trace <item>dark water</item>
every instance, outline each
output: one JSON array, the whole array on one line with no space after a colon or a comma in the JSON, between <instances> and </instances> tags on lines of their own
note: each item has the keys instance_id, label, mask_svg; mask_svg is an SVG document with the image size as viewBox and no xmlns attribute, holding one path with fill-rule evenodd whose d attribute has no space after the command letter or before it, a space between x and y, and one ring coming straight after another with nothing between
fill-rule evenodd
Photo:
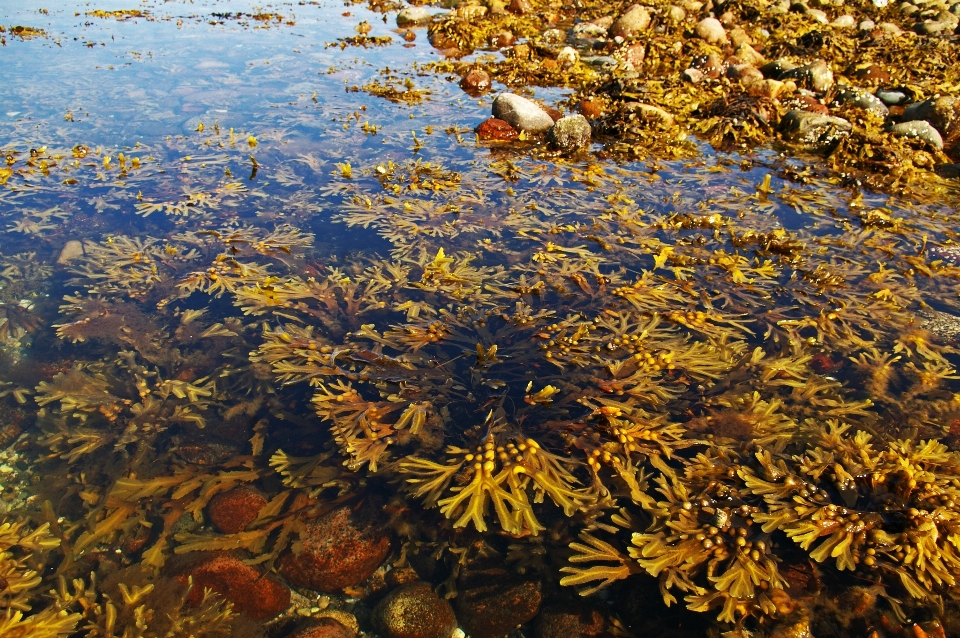
<instances>
[{"instance_id":1,"label":"dark water","mask_svg":"<svg viewBox=\"0 0 960 638\"><path fill-rule=\"evenodd\" d=\"M503 613L525 635L546 635L558 609L583 604L612 635L865 635L956 628L955 593L960 392L956 374L960 270L949 247L956 238L955 191L894 194L863 191L847 176L825 177L767 147L745 156L720 155L691 136L688 158L626 163L608 159L602 138L581 155L558 157L534 142L479 144L472 130L490 111L490 98L470 98L449 77L422 69L439 58L421 27L408 45L388 12L338 3L142 2L141 16L88 14L132 9L122 2L45 5L28 2L5 5L0 141L8 171L0 174L0 395L8 468L4 506L7 518L51 527L37 566L46 580L9 597L8 615L72 613L60 635L89 635L107 622L90 601L119 600L118 585L172 587L187 557L226 548L303 594L282 620L235 618L207 624L208 635L289 634L302 618L324 615L315 590L284 570L309 534L303 526L342 504L375 508L390 539L389 571L320 597L373 635L378 600L410 569L453 600L461 627L484 636L466 595L481 582L538 584L543 604ZM253 487L271 506L238 532L211 525L211 498ZM158 618L197 615L189 600L146 598ZM89 597L44 597L60 577L86 579ZM393 43L342 46L362 21ZM537 88L533 97L558 105L565 91ZM591 562L576 538L602 540ZM578 597L609 577L617 583L590 596ZM16 34L15 24L44 30L33 38ZM120 615L132 627L133 602Z\"/></svg>"}]
</instances>

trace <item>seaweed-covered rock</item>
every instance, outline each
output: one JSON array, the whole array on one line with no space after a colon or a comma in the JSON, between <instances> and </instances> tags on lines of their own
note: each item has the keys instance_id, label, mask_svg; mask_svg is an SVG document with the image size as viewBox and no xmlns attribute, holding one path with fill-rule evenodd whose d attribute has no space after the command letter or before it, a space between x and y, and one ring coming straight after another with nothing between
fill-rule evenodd
<instances>
[{"instance_id":1,"label":"seaweed-covered rock","mask_svg":"<svg viewBox=\"0 0 960 638\"><path fill-rule=\"evenodd\" d=\"M575 603L567 605L559 605L555 604L542 610L537 619L535 633L535 638L593 638L601 635L605 632L607 623L603 615L598 610Z\"/></svg>"},{"instance_id":2,"label":"seaweed-covered rock","mask_svg":"<svg viewBox=\"0 0 960 638\"><path fill-rule=\"evenodd\" d=\"M191 578L193 585L186 602L194 607L200 604L205 589L211 589L230 601L238 611L242 612L255 619L265 619L274 617L281 613L290 605L290 590L270 575L264 575L257 569L246 564L238 558L224 552L216 552L204 556L181 571L176 577L179 582L186 584Z\"/></svg>"},{"instance_id":3,"label":"seaweed-covered rock","mask_svg":"<svg viewBox=\"0 0 960 638\"><path fill-rule=\"evenodd\" d=\"M617 37L630 38L647 30L651 22L651 17L648 9L638 4L635 4L630 7L614 22L609 31L611 35Z\"/></svg>"},{"instance_id":4,"label":"seaweed-covered rock","mask_svg":"<svg viewBox=\"0 0 960 638\"><path fill-rule=\"evenodd\" d=\"M591 126L584 116L579 114L560 118L548 132L548 140L554 148L564 151L574 150L588 145L591 137Z\"/></svg>"},{"instance_id":5,"label":"seaweed-covered rock","mask_svg":"<svg viewBox=\"0 0 960 638\"><path fill-rule=\"evenodd\" d=\"M240 486L217 495L211 500L207 508L207 514L211 523L217 531L227 534L233 534L243 531L252 522L256 519L262 509L267 503L266 497L259 491L249 486Z\"/></svg>"},{"instance_id":6,"label":"seaweed-covered rock","mask_svg":"<svg viewBox=\"0 0 960 638\"><path fill-rule=\"evenodd\" d=\"M428 583L420 582L413 582L401 586L388 594L373 610L372 621L377 631L386 638L449 638L457 627L457 622L450 604L436 594Z\"/></svg>"},{"instance_id":7,"label":"seaweed-covered rock","mask_svg":"<svg viewBox=\"0 0 960 638\"><path fill-rule=\"evenodd\" d=\"M945 133L956 122L960 121L960 100L951 96L937 96L907 106L901 118L902 122L921 120L928 122L938 130Z\"/></svg>"},{"instance_id":8,"label":"seaweed-covered rock","mask_svg":"<svg viewBox=\"0 0 960 638\"><path fill-rule=\"evenodd\" d=\"M844 137L848 135L852 128L849 122L841 118L795 109L785 114L780 123L779 129L786 140L810 150L820 151L832 147Z\"/></svg>"},{"instance_id":9,"label":"seaweed-covered rock","mask_svg":"<svg viewBox=\"0 0 960 638\"><path fill-rule=\"evenodd\" d=\"M944 144L941 134L929 123L922 120L902 122L891 127L890 132L897 136L918 139L939 150L943 149Z\"/></svg>"},{"instance_id":10,"label":"seaweed-covered rock","mask_svg":"<svg viewBox=\"0 0 960 638\"><path fill-rule=\"evenodd\" d=\"M332 511L315 521L306 523L292 549L284 554L279 561L279 573L294 585L320 591L333 591L358 584L370 576L389 554L391 543L389 536L380 524L371 508L363 508L356 512L347 507L341 507Z\"/></svg>"},{"instance_id":11,"label":"seaweed-covered rock","mask_svg":"<svg viewBox=\"0 0 960 638\"><path fill-rule=\"evenodd\" d=\"M532 101L512 93L502 93L493 101L493 116L508 123L517 130L538 133L546 131L552 127L554 122L548 113L538 105Z\"/></svg>"},{"instance_id":12,"label":"seaweed-covered rock","mask_svg":"<svg viewBox=\"0 0 960 638\"><path fill-rule=\"evenodd\" d=\"M461 626L471 638L499 638L536 617L542 600L541 585L539 581L519 581L512 579L507 571L502 569L489 569L475 572L468 572L461 580L456 610Z\"/></svg>"},{"instance_id":13,"label":"seaweed-covered rock","mask_svg":"<svg viewBox=\"0 0 960 638\"><path fill-rule=\"evenodd\" d=\"M633 123L655 128L672 128L675 124L675 120L673 116L665 110L655 106L637 102L628 102L621 107L625 118Z\"/></svg>"}]
</instances>

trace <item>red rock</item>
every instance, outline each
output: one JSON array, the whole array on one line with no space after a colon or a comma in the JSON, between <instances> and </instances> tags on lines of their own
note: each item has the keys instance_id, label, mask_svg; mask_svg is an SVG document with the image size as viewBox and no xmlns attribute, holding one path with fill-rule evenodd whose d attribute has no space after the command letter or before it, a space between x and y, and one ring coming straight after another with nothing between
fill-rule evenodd
<instances>
[{"instance_id":1,"label":"red rock","mask_svg":"<svg viewBox=\"0 0 960 638\"><path fill-rule=\"evenodd\" d=\"M355 632L331 618L321 618L299 629L287 638L354 638Z\"/></svg>"},{"instance_id":2,"label":"red rock","mask_svg":"<svg viewBox=\"0 0 960 638\"><path fill-rule=\"evenodd\" d=\"M830 111L828 107L813 97L808 95L796 95L786 102L788 106L802 110L817 113L824 115L829 115Z\"/></svg>"},{"instance_id":3,"label":"red rock","mask_svg":"<svg viewBox=\"0 0 960 638\"><path fill-rule=\"evenodd\" d=\"M488 73L481 69L471 69L462 79L459 85L466 93L473 95L478 95L489 90L491 86L491 79Z\"/></svg>"},{"instance_id":4,"label":"red rock","mask_svg":"<svg viewBox=\"0 0 960 638\"><path fill-rule=\"evenodd\" d=\"M563 114L558 110L552 107L541 104L537 103L551 118L555 122L562 118Z\"/></svg>"},{"instance_id":5,"label":"red rock","mask_svg":"<svg viewBox=\"0 0 960 638\"><path fill-rule=\"evenodd\" d=\"M863 83L872 84L885 84L891 80L891 74L878 65L873 64L859 69L854 72L854 76Z\"/></svg>"},{"instance_id":6,"label":"red rock","mask_svg":"<svg viewBox=\"0 0 960 638\"><path fill-rule=\"evenodd\" d=\"M294 547L280 558L278 572L294 585L319 591L330 592L358 584L368 578L386 558L391 548L390 538L370 508L364 508L356 512L345 506L332 511L315 521L306 522Z\"/></svg>"},{"instance_id":7,"label":"red rock","mask_svg":"<svg viewBox=\"0 0 960 638\"><path fill-rule=\"evenodd\" d=\"M403 37L406 42L412 42L416 40L416 33L413 31L408 29L403 33Z\"/></svg>"},{"instance_id":8,"label":"red rock","mask_svg":"<svg viewBox=\"0 0 960 638\"><path fill-rule=\"evenodd\" d=\"M481 140L512 140L518 137L519 133L508 123L500 119L491 117L484 121L477 127L476 132Z\"/></svg>"},{"instance_id":9,"label":"red rock","mask_svg":"<svg viewBox=\"0 0 960 638\"><path fill-rule=\"evenodd\" d=\"M533 11L533 7L529 0L511 0L508 7L509 11L515 14L521 15L529 13Z\"/></svg>"},{"instance_id":10,"label":"red rock","mask_svg":"<svg viewBox=\"0 0 960 638\"><path fill-rule=\"evenodd\" d=\"M636 70L640 69L643 63L645 56L645 43L635 43L628 46L624 54L624 61L630 65Z\"/></svg>"},{"instance_id":11,"label":"red rock","mask_svg":"<svg viewBox=\"0 0 960 638\"><path fill-rule=\"evenodd\" d=\"M594 119L603 115L603 105L599 101L584 99L578 104L578 109L580 113L589 119Z\"/></svg>"},{"instance_id":12,"label":"red rock","mask_svg":"<svg viewBox=\"0 0 960 638\"><path fill-rule=\"evenodd\" d=\"M286 610L290 603L290 590L270 575L264 576L259 570L242 562L239 558L223 552L209 554L183 571L175 578L185 585L192 576L193 586L187 598L187 603L195 607L202 601L204 589L210 588L234 604L235 609L255 619L272 618Z\"/></svg>"},{"instance_id":13,"label":"red rock","mask_svg":"<svg viewBox=\"0 0 960 638\"><path fill-rule=\"evenodd\" d=\"M494 43L497 48L504 48L513 46L516 40L516 38L512 32L504 30L498 33L494 37Z\"/></svg>"},{"instance_id":14,"label":"red rock","mask_svg":"<svg viewBox=\"0 0 960 638\"><path fill-rule=\"evenodd\" d=\"M545 609L539 614L536 625L535 638L593 638L603 635L607 625L605 617L597 610L574 603L552 606Z\"/></svg>"},{"instance_id":15,"label":"red rock","mask_svg":"<svg viewBox=\"0 0 960 638\"><path fill-rule=\"evenodd\" d=\"M241 532L252 522L256 519L262 509L267 503L266 497L252 487L246 486L239 486L215 496L208 505L207 512L211 524L221 533L230 534Z\"/></svg>"}]
</instances>

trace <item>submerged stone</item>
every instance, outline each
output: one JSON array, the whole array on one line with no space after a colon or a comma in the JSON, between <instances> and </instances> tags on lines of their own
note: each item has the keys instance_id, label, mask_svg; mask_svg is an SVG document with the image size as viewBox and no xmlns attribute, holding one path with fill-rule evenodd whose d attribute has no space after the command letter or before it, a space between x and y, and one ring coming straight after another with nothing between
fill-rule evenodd
<instances>
[{"instance_id":1,"label":"submerged stone","mask_svg":"<svg viewBox=\"0 0 960 638\"><path fill-rule=\"evenodd\" d=\"M396 24L400 27L405 27L424 24L430 21L432 17L430 10L426 7L422 6L407 6L399 12L396 18Z\"/></svg>"},{"instance_id":2,"label":"submerged stone","mask_svg":"<svg viewBox=\"0 0 960 638\"><path fill-rule=\"evenodd\" d=\"M237 610L255 619L265 619L274 617L281 613L290 605L290 590L270 575L264 575L256 568L246 564L238 558L224 552L216 552L204 556L177 575L177 580L184 584L188 583L188 578L192 579L193 586L187 598L187 603L193 606L198 606L202 600L204 589L210 589L216 592L232 603Z\"/></svg>"},{"instance_id":3,"label":"submerged stone","mask_svg":"<svg viewBox=\"0 0 960 638\"><path fill-rule=\"evenodd\" d=\"M439 597L428 583L420 582L411 582L391 591L373 610L372 621L375 628L385 638L450 638L457 626L457 622L452 608L446 600Z\"/></svg>"}]
</instances>

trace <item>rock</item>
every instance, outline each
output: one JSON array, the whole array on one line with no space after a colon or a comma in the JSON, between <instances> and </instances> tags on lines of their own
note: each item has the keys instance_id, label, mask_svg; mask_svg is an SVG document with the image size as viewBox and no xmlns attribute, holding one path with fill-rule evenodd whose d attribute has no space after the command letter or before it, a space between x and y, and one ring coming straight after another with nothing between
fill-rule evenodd
<instances>
[{"instance_id":1,"label":"rock","mask_svg":"<svg viewBox=\"0 0 960 638\"><path fill-rule=\"evenodd\" d=\"M63 247L56 261L57 264L66 264L84 256L85 252L82 243L77 240L69 240Z\"/></svg>"},{"instance_id":2,"label":"rock","mask_svg":"<svg viewBox=\"0 0 960 638\"><path fill-rule=\"evenodd\" d=\"M576 114L558 119L548 133L548 140L553 147L562 151L574 150L589 145L591 136L591 128L589 123L583 115Z\"/></svg>"},{"instance_id":3,"label":"rock","mask_svg":"<svg viewBox=\"0 0 960 638\"><path fill-rule=\"evenodd\" d=\"M856 26L856 20L853 16L848 14L845 14L840 16L835 19L830 23L832 27L845 29L852 28Z\"/></svg>"},{"instance_id":4,"label":"rock","mask_svg":"<svg viewBox=\"0 0 960 638\"><path fill-rule=\"evenodd\" d=\"M852 87L841 87L837 92L835 98L836 102L855 106L884 117L888 116L889 110L885 104L876 96L868 92L858 88Z\"/></svg>"},{"instance_id":5,"label":"rock","mask_svg":"<svg viewBox=\"0 0 960 638\"><path fill-rule=\"evenodd\" d=\"M579 53L572 47L566 46L561 49L557 55L557 61L562 68L571 68L575 66L579 60Z\"/></svg>"},{"instance_id":6,"label":"rock","mask_svg":"<svg viewBox=\"0 0 960 638\"><path fill-rule=\"evenodd\" d=\"M916 120L924 120L928 122L941 132L947 132L953 124L960 119L960 99L948 96L938 96L906 106L901 120L905 122Z\"/></svg>"},{"instance_id":7,"label":"rock","mask_svg":"<svg viewBox=\"0 0 960 638\"><path fill-rule=\"evenodd\" d=\"M729 66L726 74L728 78L739 80L744 87L756 82L764 80L763 74L756 68L749 64L736 64Z\"/></svg>"},{"instance_id":8,"label":"rock","mask_svg":"<svg viewBox=\"0 0 960 638\"><path fill-rule=\"evenodd\" d=\"M493 102L493 116L506 122L519 131L538 133L549 130L553 125L553 119L537 104L527 99L512 93L501 93Z\"/></svg>"},{"instance_id":9,"label":"rock","mask_svg":"<svg viewBox=\"0 0 960 638\"><path fill-rule=\"evenodd\" d=\"M580 61L591 66L605 70L614 70L621 64L617 59L610 56L583 56Z\"/></svg>"},{"instance_id":10,"label":"rock","mask_svg":"<svg viewBox=\"0 0 960 638\"><path fill-rule=\"evenodd\" d=\"M262 509L268 502L266 497L257 490L249 486L239 486L225 492L218 494L212 498L207 508L208 519L217 531L227 534L233 534L245 530L248 525L256 519Z\"/></svg>"},{"instance_id":11,"label":"rock","mask_svg":"<svg viewBox=\"0 0 960 638\"><path fill-rule=\"evenodd\" d=\"M639 70L642 66L646 52L645 44L639 42L629 45L623 53L624 62L634 70Z\"/></svg>"},{"instance_id":12,"label":"rock","mask_svg":"<svg viewBox=\"0 0 960 638\"><path fill-rule=\"evenodd\" d=\"M372 613L372 622L377 632L385 638L450 638L457 626L457 622L453 610L448 602L437 595L429 584L422 582L413 582L395 589L376 605Z\"/></svg>"},{"instance_id":13,"label":"rock","mask_svg":"<svg viewBox=\"0 0 960 638\"><path fill-rule=\"evenodd\" d=\"M622 109L626 117L633 122L656 128L672 128L675 124L674 117L666 111L660 108L655 106L637 102L630 102L623 105Z\"/></svg>"},{"instance_id":14,"label":"rock","mask_svg":"<svg viewBox=\"0 0 960 638\"><path fill-rule=\"evenodd\" d=\"M516 39L513 33L505 30L497 33L493 38L494 45L499 48L506 48L514 45Z\"/></svg>"},{"instance_id":15,"label":"rock","mask_svg":"<svg viewBox=\"0 0 960 638\"><path fill-rule=\"evenodd\" d=\"M602 116L604 113L603 103L595 99L584 99L579 103L578 108L580 113L589 119L595 119Z\"/></svg>"},{"instance_id":16,"label":"rock","mask_svg":"<svg viewBox=\"0 0 960 638\"><path fill-rule=\"evenodd\" d=\"M518 15L522 15L530 13L533 11L533 7L529 0L511 0L508 6L508 10L513 13Z\"/></svg>"},{"instance_id":17,"label":"rock","mask_svg":"<svg viewBox=\"0 0 960 638\"><path fill-rule=\"evenodd\" d=\"M853 74L856 79L866 84L880 84L888 82L891 80L890 74L880 66L875 64L871 64L866 66L856 69Z\"/></svg>"},{"instance_id":18,"label":"rock","mask_svg":"<svg viewBox=\"0 0 960 638\"><path fill-rule=\"evenodd\" d=\"M898 37L903 33L899 26L894 23L888 22L882 22L876 26L885 34L889 36Z\"/></svg>"},{"instance_id":19,"label":"rock","mask_svg":"<svg viewBox=\"0 0 960 638\"><path fill-rule=\"evenodd\" d=\"M670 5L667 9L665 16L667 20L674 23L678 23L682 22L686 19L687 13L682 7L675 5Z\"/></svg>"},{"instance_id":20,"label":"rock","mask_svg":"<svg viewBox=\"0 0 960 638\"><path fill-rule=\"evenodd\" d=\"M943 149L944 143L939 131L926 121L920 120L899 123L890 127L889 132L897 136L912 138L921 140L939 150Z\"/></svg>"},{"instance_id":21,"label":"rock","mask_svg":"<svg viewBox=\"0 0 960 638\"><path fill-rule=\"evenodd\" d=\"M795 108L801 110L824 115L829 115L830 111L827 106L808 93L800 93L785 100L785 105L791 108ZM788 83L785 83L785 90L787 89Z\"/></svg>"},{"instance_id":22,"label":"rock","mask_svg":"<svg viewBox=\"0 0 960 638\"><path fill-rule=\"evenodd\" d=\"M916 23L912 28L913 31L919 35L928 35L928 36L940 34L942 32L950 32L955 28L956 24L951 22L935 20L925 20L922 22Z\"/></svg>"},{"instance_id":23,"label":"rock","mask_svg":"<svg viewBox=\"0 0 960 638\"><path fill-rule=\"evenodd\" d=\"M287 638L353 638L357 635L353 630L343 625L332 618L320 618L320 619L312 621L297 630Z\"/></svg>"},{"instance_id":24,"label":"rock","mask_svg":"<svg viewBox=\"0 0 960 638\"><path fill-rule=\"evenodd\" d=\"M692 67L700 70L707 78L716 79L725 75L729 65L716 54L711 53L705 56L699 56L693 59L692 63Z\"/></svg>"},{"instance_id":25,"label":"rock","mask_svg":"<svg viewBox=\"0 0 960 638\"><path fill-rule=\"evenodd\" d=\"M770 79L766 79L761 81L750 84L747 88L747 92L751 95L773 99L776 99L784 90L785 83Z\"/></svg>"},{"instance_id":26,"label":"rock","mask_svg":"<svg viewBox=\"0 0 960 638\"><path fill-rule=\"evenodd\" d=\"M491 88L491 79L488 73L481 69L471 69L461 80L459 84L462 89L467 93L473 96L479 95L487 91Z\"/></svg>"},{"instance_id":27,"label":"rock","mask_svg":"<svg viewBox=\"0 0 960 638\"><path fill-rule=\"evenodd\" d=\"M885 105L889 106L902 104L908 101L909 99L908 95L902 91L883 89L878 89L875 94Z\"/></svg>"},{"instance_id":28,"label":"rock","mask_svg":"<svg viewBox=\"0 0 960 638\"><path fill-rule=\"evenodd\" d=\"M747 45L750 46L754 44L753 38L741 27L736 27L731 30L727 34L730 41L734 47L739 47L743 45Z\"/></svg>"},{"instance_id":29,"label":"rock","mask_svg":"<svg viewBox=\"0 0 960 638\"><path fill-rule=\"evenodd\" d=\"M781 59L769 62L761 66L760 70L766 78L779 79L784 74L798 67L788 60Z\"/></svg>"},{"instance_id":30,"label":"rock","mask_svg":"<svg viewBox=\"0 0 960 638\"><path fill-rule=\"evenodd\" d=\"M604 634L607 624L604 616L599 611L574 602L570 604L556 605L543 609L538 616L534 634L535 638L594 638Z\"/></svg>"},{"instance_id":31,"label":"rock","mask_svg":"<svg viewBox=\"0 0 960 638\"><path fill-rule=\"evenodd\" d=\"M834 76L828 64L823 59L819 59L804 65L785 72L776 79L783 80L791 79L796 81L798 85L821 93L828 91L834 84Z\"/></svg>"},{"instance_id":32,"label":"rock","mask_svg":"<svg viewBox=\"0 0 960 638\"><path fill-rule=\"evenodd\" d=\"M407 6L399 12L396 18L397 27L408 27L428 23L431 19L431 13L428 8L421 6Z\"/></svg>"},{"instance_id":33,"label":"rock","mask_svg":"<svg viewBox=\"0 0 960 638\"><path fill-rule=\"evenodd\" d=\"M615 37L630 38L647 30L651 22L651 17L648 9L640 5L636 4L628 8L613 24L610 29L610 34Z\"/></svg>"},{"instance_id":34,"label":"rock","mask_svg":"<svg viewBox=\"0 0 960 638\"><path fill-rule=\"evenodd\" d=\"M296 586L326 592L330 592L358 584L370 576L389 554L391 546L390 538L370 507L354 512L348 507L340 507L328 513L315 521L305 523L297 543L279 559L279 573Z\"/></svg>"},{"instance_id":35,"label":"rock","mask_svg":"<svg viewBox=\"0 0 960 638\"><path fill-rule=\"evenodd\" d=\"M726 11L718 18L720 22L725 28L729 28L733 27L736 23L736 15L730 10Z\"/></svg>"},{"instance_id":36,"label":"rock","mask_svg":"<svg viewBox=\"0 0 960 638\"><path fill-rule=\"evenodd\" d=\"M779 129L786 140L804 147L808 150L821 151L832 147L844 137L848 135L852 128L849 122L841 118L794 109L788 112L780 122Z\"/></svg>"},{"instance_id":37,"label":"rock","mask_svg":"<svg viewBox=\"0 0 960 638\"><path fill-rule=\"evenodd\" d=\"M186 600L188 604L195 607L201 603L205 589L210 589L216 592L232 603L237 611L244 613L254 619L266 619L275 617L287 609L290 603L290 590L270 575L264 575L257 569L246 564L238 558L224 552L214 552L204 556L179 573L175 578L181 583L185 584L192 578L193 586Z\"/></svg>"},{"instance_id":38,"label":"rock","mask_svg":"<svg viewBox=\"0 0 960 638\"><path fill-rule=\"evenodd\" d=\"M589 21L579 23L572 28L571 32L574 37L583 38L605 38L607 35L608 28L597 24L593 21Z\"/></svg>"},{"instance_id":39,"label":"rock","mask_svg":"<svg viewBox=\"0 0 960 638\"><path fill-rule=\"evenodd\" d=\"M872 20L867 19L860 22L858 26L859 30L866 33L872 32L876 27L876 23Z\"/></svg>"},{"instance_id":40,"label":"rock","mask_svg":"<svg viewBox=\"0 0 960 638\"><path fill-rule=\"evenodd\" d=\"M727 36L724 28L720 21L715 18L704 18L695 27L694 32L697 37L711 44L723 44L727 42Z\"/></svg>"},{"instance_id":41,"label":"rock","mask_svg":"<svg viewBox=\"0 0 960 638\"><path fill-rule=\"evenodd\" d=\"M520 133L506 122L497 118L491 117L484 121L476 128L476 132L480 140L487 141L509 141L517 138Z\"/></svg>"},{"instance_id":42,"label":"rock","mask_svg":"<svg viewBox=\"0 0 960 638\"><path fill-rule=\"evenodd\" d=\"M766 59L749 44L745 43L738 45L734 53L734 54L741 62L752 65L759 68L766 63Z\"/></svg>"},{"instance_id":43,"label":"rock","mask_svg":"<svg viewBox=\"0 0 960 638\"><path fill-rule=\"evenodd\" d=\"M536 616L542 599L541 584L536 581L513 581L506 570L498 569L491 569L480 572L468 572L458 587L459 594L456 600L456 612L461 626L471 638L500 638Z\"/></svg>"},{"instance_id":44,"label":"rock","mask_svg":"<svg viewBox=\"0 0 960 638\"><path fill-rule=\"evenodd\" d=\"M694 68L689 68L682 72L681 77L683 80L693 84L698 84L706 79L706 75L701 70Z\"/></svg>"},{"instance_id":45,"label":"rock","mask_svg":"<svg viewBox=\"0 0 960 638\"><path fill-rule=\"evenodd\" d=\"M812 9L807 9L804 13L812 18L817 22L821 24L829 24L830 21L828 15L823 10L810 8Z\"/></svg>"}]
</instances>

